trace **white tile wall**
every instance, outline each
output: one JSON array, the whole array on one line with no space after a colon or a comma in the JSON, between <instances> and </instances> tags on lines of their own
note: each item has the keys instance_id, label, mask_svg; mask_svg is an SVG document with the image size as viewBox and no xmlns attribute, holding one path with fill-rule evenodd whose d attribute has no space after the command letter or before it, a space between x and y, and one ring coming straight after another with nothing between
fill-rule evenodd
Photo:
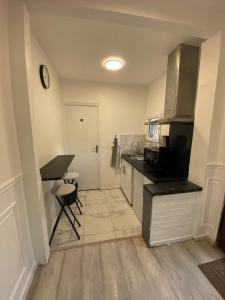
<instances>
[{"instance_id":1,"label":"white tile wall","mask_svg":"<svg viewBox=\"0 0 225 300\"><path fill-rule=\"evenodd\" d=\"M194 226L195 224L197 201L198 201L199 193L189 193L174 195L158 196L153 198L151 228L150 245L155 245L164 244L193 237Z\"/></svg>"},{"instance_id":2,"label":"white tile wall","mask_svg":"<svg viewBox=\"0 0 225 300\"><path fill-rule=\"evenodd\" d=\"M123 153L131 153L136 151L136 143L138 142L143 153L143 150L145 142L145 135L120 135L119 138L119 142Z\"/></svg>"}]
</instances>

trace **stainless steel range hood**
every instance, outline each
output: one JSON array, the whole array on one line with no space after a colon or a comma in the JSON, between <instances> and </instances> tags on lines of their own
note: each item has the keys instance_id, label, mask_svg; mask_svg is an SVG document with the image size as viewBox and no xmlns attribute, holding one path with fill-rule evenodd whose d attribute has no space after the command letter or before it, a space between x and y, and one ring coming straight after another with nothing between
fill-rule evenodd
<instances>
[{"instance_id":1,"label":"stainless steel range hood","mask_svg":"<svg viewBox=\"0 0 225 300\"><path fill-rule=\"evenodd\" d=\"M200 49L199 47L185 44L180 44L168 57L167 73L166 88L165 103L164 114L163 118L153 122L154 123L162 124L179 123L194 123L194 115L196 95L197 83L198 79L199 59Z\"/></svg>"}]
</instances>

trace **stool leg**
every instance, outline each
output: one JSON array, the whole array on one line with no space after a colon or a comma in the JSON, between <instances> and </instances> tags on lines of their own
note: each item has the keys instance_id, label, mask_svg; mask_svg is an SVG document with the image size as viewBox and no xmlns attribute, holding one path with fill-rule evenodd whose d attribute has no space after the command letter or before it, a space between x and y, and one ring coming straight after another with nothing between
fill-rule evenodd
<instances>
[{"instance_id":1,"label":"stool leg","mask_svg":"<svg viewBox=\"0 0 225 300\"><path fill-rule=\"evenodd\" d=\"M74 184L75 185L77 196L77 200L81 207L83 207L83 205L78 197L78 182L74 179L73 185Z\"/></svg>"},{"instance_id":2,"label":"stool leg","mask_svg":"<svg viewBox=\"0 0 225 300\"><path fill-rule=\"evenodd\" d=\"M62 214L63 210L62 208L61 210L54 225L52 233L50 238L49 245L50 245L56 230L58 224Z\"/></svg>"},{"instance_id":3,"label":"stool leg","mask_svg":"<svg viewBox=\"0 0 225 300\"><path fill-rule=\"evenodd\" d=\"M76 196L76 200L75 203L80 213L81 216L82 214L82 212L78 204L77 198Z\"/></svg>"},{"instance_id":4,"label":"stool leg","mask_svg":"<svg viewBox=\"0 0 225 300\"><path fill-rule=\"evenodd\" d=\"M72 226L75 233L78 239L80 239L80 237L73 223L65 209L63 204L61 202L59 198L57 197L56 197L59 203L62 208L63 212L64 212L68 219L71 224L71 226Z\"/></svg>"},{"instance_id":5,"label":"stool leg","mask_svg":"<svg viewBox=\"0 0 225 300\"><path fill-rule=\"evenodd\" d=\"M67 206L73 216L75 221L76 221L80 228L81 226L81 225L76 217L73 212L69 205Z\"/></svg>"},{"instance_id":6,"label":"stool leg","mask_svg":"<svg viewBox=\"0 0 225 300\"><path fill-rule=\"evenodd\" d=\"M83 205L77 195L77 199L81 207L83 207Z\"/></svg>"}]
</instances>

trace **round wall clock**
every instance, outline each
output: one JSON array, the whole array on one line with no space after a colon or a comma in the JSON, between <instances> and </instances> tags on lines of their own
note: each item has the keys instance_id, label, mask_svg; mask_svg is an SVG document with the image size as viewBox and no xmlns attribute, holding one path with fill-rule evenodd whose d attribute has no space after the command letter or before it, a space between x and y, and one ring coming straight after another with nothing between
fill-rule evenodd
<instances>
[{"instance_id":1,"label":"round wall clock","mask_svg":"<svg viewBox=\"0 0 225 300\"><path fill-rule=\"evenodd\" d=\"M42 85L45 89L48 89L50 86L50 78L48 70L46 65L40 65L39 70L40 77Z\"/></svg>"}]
</instances>

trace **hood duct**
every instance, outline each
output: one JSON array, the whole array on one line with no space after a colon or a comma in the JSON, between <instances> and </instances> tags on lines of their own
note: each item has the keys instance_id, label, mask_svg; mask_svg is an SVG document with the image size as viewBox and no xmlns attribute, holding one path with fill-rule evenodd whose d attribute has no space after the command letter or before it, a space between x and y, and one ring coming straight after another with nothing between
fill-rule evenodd
<instances>
[{"instance_id":1,"label":"hood duct","mask_svg":"<svg viewBox=\"0 0 225 300\"><path fill-rule=\"evenodd\" d=\"M185 44L180 44L168 57L167 73L166 88L165 103L164 114L163 118L154 122L159 124L182 123L194 123L194 114L195 106L199 64L200 49L198 46L194 46Z\"/></svg>"}]
</instances>

